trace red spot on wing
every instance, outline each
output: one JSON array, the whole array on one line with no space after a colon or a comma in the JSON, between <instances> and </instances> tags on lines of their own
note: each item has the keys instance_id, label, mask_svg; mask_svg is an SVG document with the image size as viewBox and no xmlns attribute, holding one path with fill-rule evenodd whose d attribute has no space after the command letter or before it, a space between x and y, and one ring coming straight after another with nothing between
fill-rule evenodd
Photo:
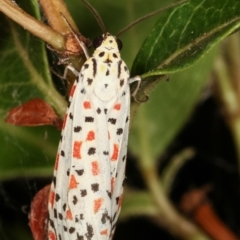
<instances>
[{"instance_id":1,"label":"red spot on wing","mask_svg":"<svg viewBox=\"0 0 240 240\"><path fill-rule=\"evenodd\" d=\"M72 189L77 188L78 183L79 184L76 180L75 176L73 175L71 175L69 185L69 189Z\"/></svg>"},{"instance_id":2,"label":"red spot on wing","mask_svg":"<svg viewBox=\"0 0 240 240\"><path fill-rule=\"evenodd\" d=\"M107 235L108 234L108 230L106 229L104 230L103 230L99 233L102 235Z\"/></svg>"},{"instance_id":3,"label":"red spot on wing","mask_svg":"<svg viewBox=\"0 0 240 240\"><path fill-rule=\"evenodd\" d=\"M111 193L113 193L114 188L115 178L111 178Z\"/></svg>"},{"instance_id":4,"label":"red spot on wing","mask_svg":"<svg viewBox=\"0 0 240 240\"><path fill-rule=\"evenodd\" d=\"M57 170L58 168L59 158L59 154L58 152L56 157L54 169Z\"/></svg>"},{"instance_id":5,"label":"red spot on wing","mask_svg":"<svg viewBox=\"0 0 240 240\"><path fill-rule=\"evenodd\" d=\"M91 109L91 103L88 101L84 101L83 104L84 108L87 109Z\"/></svg>"},{"instance_id":6,"label":"red spot on wing","mask_svg":"<svg viewBox=\"0 0 240 240\"><path fill-rule=\"evenodd\" d=\"M66 119L67 121L68 114L65 114L62 126L62 129L64 129L66 124Z\"/></svg>"},{"instance_id":7,"label":"red spot on wing","mask_svg":"<svg viewBox=\"0 0 240 240\"><path fill-rule=\"evenodd\" d=\"M104 199L103 198L99 198L99 199L94 200L94 213L97 213L101 207Z\"/></svg>"},{"instance_id":8,"label":"red spot on wing","mask_svg":"<svg viewBox=\"0 0 240 240\"><path fill-rule=\"evenodd\" d=\"M55 192L51 191L50 190L49 197L49 202L53 208L55 196Z\"/></svg>"},{"instance_id":9,"label":"red spot on wing","mask_svg":"<svg viewBox=\"0 0 240 240\"><path fill-rule=\"evenodd\" d=\"M73 219L72 215L71 210L67 210L66 213L66 219L72 220Z\"/></svg>"},{"instance_id":10,"label":"red spot on wing","mask_svg":"<svg viewBox=\"0 0 240 240\"><path fill-rule=\"evenodd\" d=\"M120 110L121 108L121 104L117 103L119 104L115 104L114 109L116 110Z\"/></svg>"},{"instance_id":11,"label":"red spot on wing","mask_svg":"<svg viewBox=\"0 0 240 240\"><path fill-rule=\"evenodd\" d=\"M122 194L119 198L118 205L118 209L120 209L122 204L123 196Z\"/></svg>"},{"instance_id":12,"label":"red spot on wing","mask_svg":"<svg viewBox=\"0 0 240 240\"><path fill-rule=\"evenodd\" d=\"M113 149L114 147L113 151L113 155L112 153L111 159L112 161L116 161L118 159L119 149L119 145L118 144L114 144Z\"/></svg>"},{"instance_id":13,"label":"red spot on wing","mask_svg":"<svg viewBox=\"0 0 240 240\"><path fill-rule=\"evenodd\" d=\"M99 163L96 161L95 161L91 163L92 165L92 175L96 176L97 175L98 175L100 171L99 168Z\"/></svg>"},{"instance_id":14,"label":"red spot on wing","mask_svg":"<svg viewBox=\"0 0 240 240\"><path fill-rule=\"evenodd\" d=\"M95 139L95 135L94 131L89 131L87 136L87 140L90 141L94 140Z\"/></svg>"},{"instance_id":15,"label":"red spot on wing","mask_svg":"<svg viewBox=\"0 0 240 240\"><path fill-rule=\"evenodd\" d=\"M73 97L76 87L76 85L73 85L70 92L70 96Z\"/></svg>"},{"instance_id":16,"label":"red spot on wing","mask_svg":"<svg viewBox=\"0 0 240 240\"><path fill-rule=\"evenodd\" d=\"M49 231L48 234L48 239L51 240L56 240L57 239L55 233L51 231Z\"/></svg>"},{"instance_id":17,"label":"red spot on wing","mask_svg":"<svg viewBox=\"0 0 240 240\"><path fill-rule=\"evenodd\" d=\"M74 141L73 152L73 157L78 158L76 159L81 159L81 151L82 141Z\"/></svg>"}]
</instances>

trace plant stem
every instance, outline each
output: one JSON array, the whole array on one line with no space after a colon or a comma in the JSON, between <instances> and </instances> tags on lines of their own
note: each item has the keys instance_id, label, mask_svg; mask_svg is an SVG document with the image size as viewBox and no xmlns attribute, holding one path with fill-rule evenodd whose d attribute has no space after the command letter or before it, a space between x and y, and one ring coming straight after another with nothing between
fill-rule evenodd
<instances>
[{"instance_id":1,"label":"plant stem","mask_svg":"<svg viewBox=\"0 0 240 240\"><path fill-rule=\"evenodd\" d=\"M65 48L65 42L64 37L60 34L36 19L25 12L20 8L14 2L6 0L0 0L0 11L2 12L11 19L33 34L52 46L55 49L59 51L63 51Z\"/></svg>"},{"instance_id":2,"label":"plant stem","mask_svg":"<svg viewBox=\"0 0 240 240\"><path fill-rule=\"evenodd\" d=\"M239 99L238 90L237 86L234 86L234 83L227 68L227 66L222 56L219 56L216 61L214 68L216 76L217 76L217 82L216 82L219 92L220 97L223 104L225 118L230 128L235 143L236 151L238 157L239 173L240 171L240 110Z\"/></svg>"},{"instance_id":3,"label":"plant stem","mask_svg":"<svg viewBox=\"0 0 240 240\"><path fill-rule=\"evenodd\" d=\"M161 182L157 174L157 169L154 163L157 162L151 159L150 144L150 140L146 130L143 129L147 126L145 122L146 118L144 113L144 109L141 109L140 114L138 118L138 127L140 146L139 150L140 164L140 168L146 184L148 189L154 200L159 210L158 214L159 224L169 230L172 234L187 240L207 240L208 238L199 230L191 223L178 213L173 206L166 195Z\"/></svg>"}]
</instances>

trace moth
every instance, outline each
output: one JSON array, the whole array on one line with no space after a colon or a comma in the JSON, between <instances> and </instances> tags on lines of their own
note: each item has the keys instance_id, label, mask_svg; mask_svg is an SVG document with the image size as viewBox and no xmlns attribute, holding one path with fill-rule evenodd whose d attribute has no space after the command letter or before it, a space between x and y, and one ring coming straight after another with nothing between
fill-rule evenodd
<instances>
[{"instance_id":1,"label":"moth","mask_svg":"<svg viewBox=\"0 0 240 240\"><path fill-rule=\"evenodd\" d=\"M49 213L48 230L48 240L105 240L112 239L121 207L125 174L126 161L130 116L130 100L131 96L129 84L136 81L140 83L140 76L130 78L129 71L119 52L122 47L121 41L116 37L108 33L100 17L92 6L86 1L82 0L88 8L92 11L103 31L103 35L94 39L93 44L95 51L90 58L87 52L87 48L79 41L85 53L87 59L80 71L70 93L69 104L65 117L54 170L54 175L50 192L48 208ZM136 21L118 33L118 35L133 25L146 18L144 17ZM163 10L159 9L155 14ZM135 89L133 95L137 94Z\"/></svg>"}]
</instances>

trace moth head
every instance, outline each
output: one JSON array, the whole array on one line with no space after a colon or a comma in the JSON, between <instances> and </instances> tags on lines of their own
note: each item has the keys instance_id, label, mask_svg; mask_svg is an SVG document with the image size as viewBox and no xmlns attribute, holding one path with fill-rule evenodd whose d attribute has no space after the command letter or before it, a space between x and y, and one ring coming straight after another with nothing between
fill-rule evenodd
<instances>
[{"instance_id":1,"label":"moth head","mask_svg":"<svg viewBox=\"0 0 240 240\"><path fill-rule=\"evenodd\" d=\"M108 33L106 33L101 36L97 37L93 40L93 44L94 48L99 50L111 52L119 52L122 48L122 41L117 38L113 36Z\"/></svg>"}]
</instances>

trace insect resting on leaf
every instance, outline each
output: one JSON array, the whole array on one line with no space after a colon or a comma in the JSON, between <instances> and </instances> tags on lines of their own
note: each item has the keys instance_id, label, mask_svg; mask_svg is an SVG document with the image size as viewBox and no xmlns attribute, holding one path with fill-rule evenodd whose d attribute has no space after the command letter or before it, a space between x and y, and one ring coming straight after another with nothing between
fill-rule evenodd
<instances>
[{"instance_id":1,"label":"insect resting on leaf","mask_svg":"<svg viewBox=\"0 0 240 240\"><path fill-rule=\"evenodd\" d=\"M94 15L103 31L103 35L92 42L96 50L90 58L86 47L80 40L79 43L83 49L87 59L79 72L69 66L72 71L78 76L72 88L69 99L69 105L65 117L54 170L54 175L50 191L48 209L49 213L48 230L48 240L105 240L112 239L121 206L125 173L126 159L130 116L130 90L129 85L133 82L138 81L138 85L133 94L135 97L141 78L138 76L130 78L128 69L119 52L122 46L121 41L116 37L108 33L100 17L94 8L86 1L82 0ZM117 34L118 36L137 23L168 8L177 5L173 4L163 9L158 10L135 21ZM186 2L182 1L176 4Z\"/></svg>"}]
</instances>

